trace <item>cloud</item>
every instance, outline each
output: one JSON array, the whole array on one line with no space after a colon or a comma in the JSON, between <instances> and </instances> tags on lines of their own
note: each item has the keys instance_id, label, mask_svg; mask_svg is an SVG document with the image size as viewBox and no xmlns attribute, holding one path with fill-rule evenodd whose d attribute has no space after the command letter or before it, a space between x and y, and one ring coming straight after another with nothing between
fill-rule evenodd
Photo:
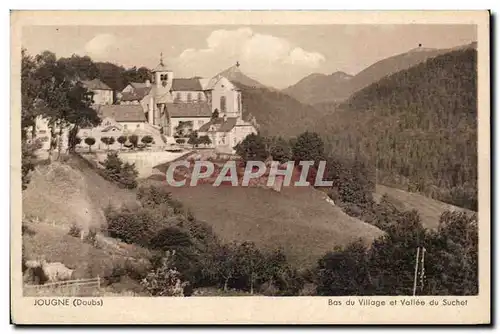
<instances>
[{"instance_id":1,"label":"cloud","mask_svg":"<svg viewBox=\"0 0 500 334\"><path fill-rule=\"evenodd\" d=\"M322 54L305 50L285 39L267 34L255 33L251 28L242 28L234 30L215 30L206 38L206 47L198 49L191 48L185 50L175 59L170 60L176 71L178 76L211 76L240 61L242 72L266 84L277 87L283 87L300 79L322 65L326 58Z\"/></svg>"},{"instance_id":2,"label":"cloud","mask_svg":"<svg viewBox=\"0 0 500 334\"><path fill-rule=\"evenodd\" d=\"M117 38L112 34L99 34L87 42L84 47L85 53L92 57L99 58L110 55L111 51L117 48Z\"/></svg>"}]
</instances>

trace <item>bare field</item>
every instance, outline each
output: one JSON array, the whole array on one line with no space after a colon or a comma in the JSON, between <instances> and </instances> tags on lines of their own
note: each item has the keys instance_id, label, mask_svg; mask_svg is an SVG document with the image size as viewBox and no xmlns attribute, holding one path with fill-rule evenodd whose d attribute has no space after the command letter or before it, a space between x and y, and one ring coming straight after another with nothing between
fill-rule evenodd
<instances>
[{"instance_id":1,"label":"bare field","mask_svg":"<svg viewBox=\"0 0 500 334\"><path fill-rule=\"evenodd\" d=\"M408 210L415 209L419 212L423 226L430 229L437 228L441 214L447 210L454 210L472 213L472 211L435 200L417 193L413 193L398 189L378 184L376 187L376 191L374 195L375 200L379 201L382 196L386 194L392 199L398 202L398 204L403 206L402 209Z\"/></svg>"},{"instance_id":2,"label":"bare field","mask_svg":"<svg viewBox=\"0 0 500 334\"><path fill-rule=\"evenodd\" d=\"M324 194L311 188L284 188L281 193L261 188L200 185L195 187L169 188L173 196L182 202L193 211L197 218L205 221L211 225L217 235L225 241L252 241L259 247L270 249L282 248L291 262L297 265L312 265L323 255L337 246L342 246L359 238L363 239L368 243L384 233L375 227L345 214L338 208L326 202Z\"/></svg>"}]
</instances>

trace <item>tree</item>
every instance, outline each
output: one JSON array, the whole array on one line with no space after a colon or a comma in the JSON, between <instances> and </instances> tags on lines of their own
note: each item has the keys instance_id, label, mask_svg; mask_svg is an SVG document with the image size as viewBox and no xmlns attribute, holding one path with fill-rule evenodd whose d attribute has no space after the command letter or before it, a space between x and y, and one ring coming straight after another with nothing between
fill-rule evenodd
<instances>
[{"instance_id":1,"label":"tree","mask_svg":"<svg viewBox=\"0 0 500 334\"><path fill-rule=\"evenodd\" d=\"M215 109L213 113L212 114L211 118L212 120L215 119L219 118L219 113L218 109Z\"/></svg>"},{"instance_id":2,"label":"tree","mask_svg":"<svg viewBox=\"0 0 500 334\"><path fill-rule=\"evenodd\" d=\"M22 145L22 190L25 190L30 181L30 173L35 169L36 155L35 153L36 149L40 148L40 143L37 142L33 143L29 143L23 140Z\"/></svg>"},{"instance_id":3,"label":"tree","mask_svg":"<svg viewBox=\"0 0 500 334\"><path fill-rule=\"evenodd\" d=\"M306 131L298 136L295 141L292 148L293 154L293 159L298 162L299 161L313 161L318 162L324 159L324 145L323 141L317 133L313 132Z\"/></svg>"},{"instance_id":4,"label":"tree","mask_svg":"<svg viewBox=\"0 0 500 334\"><path fill-rule=\"evenodd\" d=\"M270 148L270 153L273 158L273 160L278 161L282 163L289 161L292 157L292 153L291 148L288 142L281 137L276 138L278 139L272 140L271 139Z\"/></svg>"},{"instance_id":5,"label":"tree","mask_svg":"<svg viewBox=\"0 0 500 334\"><path fill-rule=\"evenodd\" d=\"M180 121L176 128L175 127L176 135L180 137L184 137L190 133L192 132L193 126L193 122L191 121Z\"/></svg>"},{"instance_id":6,"label":"tree","mask_svg":"<svg viewBox=\"0 0 500 334\"><path fill-rule=\"evenodd\" d=\"M35 124L36 117L41 114L40 105L40 99L39 95L40 91L40 83L36 75L36 69L37 65L34 59L27 53L26 49L22 49L21 80L21 119L22 139L25 139L27 135L26 132L27 127L32 127L32 138L34 138L36 129Z\"/></svg>"},{"instance_id":7,"label":"tree","mask_svg":"<svg viewBox=\"0 0 500 334\"><path fill-rule=\"evenodd\" d=\"M237 266L238 266L240 275L244 275L250 286L250 293L253 294L254 290L255 282L260 278L264 277L266 260L263 254L257 248L254 243L248 242L244 242L237 247L236 252Z\"/></svg>"},{"instance_id":8,"label":"tree","mask_svg":"<svg viewBox=\"0 0 500 334\"><path fill-rule=\"evenodd\" d=\"M253 161L257 160L261 161L265 161L268 157L268 153L266 148L265 141L263 137L257 134L252 133L246 137L243 141L235 146L236 153L245 161Z\"/></svg>"},{"instance_id":9,"label":"tree","mask_svg":"<svg viewBox=\"0 0 500 334\"><path fill-rule=\"evenodd\" d=\"M207 146L212 144L212 142L208 135L204 135L204 136L199 137L199 144L205 145Z\"/></svg>"},{"instance_id":10,"label":"tree","mask_svg":"<svg viewBox=\"0 0 500 334\"><path fill-rule=\"evenodd\" d=\"M188 144L192 145L193 149L196 145L197 147L200 142L200 139L198 137L198 132L196 131L192 131L189 135Z\"/></svg>"},{"instance_id":11,"label":"tree","mask_svg":"<svg viewBox=\"0 0 500 334\"><path fill-rule=\"evenodd\" d=\"M107 150L109 150L109 146L113 144L114 144L115 140L115 138L113 137L108 137L104 136L106 137L101 137L101 142L103 142L106 146L107 144Z\"/></svg>"},{"instance_id":12,"label":"tree","mask_svg":"<svg viewBox=\"0 0 500 334\"><path fill-rule=\"evenodd\" d=\"M130 135L128 138L129 142L132 144L133 148L137 148L138 142L139 139L137 135L133 134L135 135Z\"/></svg>"},{"instance_id":13,"label":"tree","mask_svg":"<svg viewBox=\"0 0 500 334\"><path fill-rule=\"evenodd\" d=\"M105 172L108 179L126 188L132 189L137 187L137 183L136 179L138 175L137 169L135 168L135 164L125 163L120 159L117 152L108 153L106 158L103 164L105 168Z\"/></svg>"},{"instance_id":14,"label":"tree","mask_svg":"<svg viewBox=\"0 0 500 334\"><path fill-rule=\"evenodd\" d=\"M117 142L120 143L121 146L119 147L122 148L123 146L123 144L125 144L127 140L127 136L122 135L117 138Z\"/></svg>"},{"instance_id":15,"label":"tree","mask_svg":"<svg viewBox=\"0 0 500 334\"><path fill-rule=\"evenodd\" d=\"M234 279L237 272L237 261L238 261L235 250L237 246L234 242L227 245L215 245L212 251L206 259L204 259L205 262L203 266L203 274L213 280L223 282L224 291L227 291L230 279Z\"/></svg>"},{"instance_id":16,"label":"tree","mask_svg":"<svg viewBox=\"0 0 500 334\"><path fill-rule=\"evenodd\" d=\"M357 241L350 244L345 249L338 249L328 253L318 261L317 274L317 291L319 295L340 296L367 295L371 291L367 250L362 241Z\"/></svg>"},{"instance_id":17,"label":"tree","mask_svg":"<svg viewBox=\"0 0 500 334\"><path fill-rule=\"evenodd\" d=\"M147 136L142 137L141 142L146 145L148 145L152 143L153 141L153 137L149 135L145 135Z\"/></svg>"},{"instance_id":18,"label":"tree","mask_svg":"<svg viewBox=\"0 0 500 334\"><path fill-rule=\"evenodd\" d=\"M85 142L89 147L89 152L91 152L91 146L93 146L96 142L95 138L91 137L87 137L86 139L85 137Z\"/></svg>"}]
</instances>

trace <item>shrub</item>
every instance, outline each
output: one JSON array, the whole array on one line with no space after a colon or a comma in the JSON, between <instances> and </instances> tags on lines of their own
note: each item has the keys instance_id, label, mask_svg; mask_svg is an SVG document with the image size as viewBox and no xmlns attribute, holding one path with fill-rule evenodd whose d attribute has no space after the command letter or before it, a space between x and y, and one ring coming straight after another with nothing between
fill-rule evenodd
<instances>
[{"instance_id":1,"label":"shrub","mask_svg":"<svg viewBox=\"0 0 500 334\"><path fill-rule=\"evenodd\" d=\"M176 139L176 143L179 144L184 144L186 142L185 139L181 138L177 138L179 139Z\"/></svg>"},{"instance_id":2,"label":"shrub","mask_svg":"<svg viewBox=\"0 0 500 334\"><path fill-rule=\"evenodd\" d=\"M81 229L75 222L70 228L68 235L75 237L76 237L80 238L81 234Z\"/></svg>"},{"instance_id":3,"label":"shrub","mask_svg":"<svg viewBox=\"0 0 500 334\"><path fill-rule=\"evenodd\" d=\"M97 247L97 231L95 228L91 228L88 232L84 239L84 243L85 242L92 245L92 246Z\"/></svg>"},{"instance_id":4,"label":"shrub","mask_svg":"<svg viewBox=\"0 0 500 334\"><path fill-rule=\"evenodd\" d=\"M126 209L118 212L109 209L106 214L106 218L108 225L108 231L110 236L121 240L126 243L135 244L139 245L143 247L148 247L151 239L155 235L156 223L148 213L148 212L142 210L137 212L133 212Z\"/></svg>"},{"instance_id":5,"label":"shrub","mask_svg":"<svg viewBox=\"0 0 500 334\"><path fill-rule=\"evenodd\" d=\"M192 245L189 234L180 230L180 229L173 227L166 227L158 232L150 241L150 248L155 249L162 250L166 250L173 249L181 247L188 247Z\"/></svg>"},{"instance_id":6,"label":"shrub","mask_svg":"<svg viewBox=\"0 0 500 334\"><path fill-rule=\"evenodd\" d=\"M153 270L141 281L141 285L153 296L172 296L183 297L185 288L189 283L181 280L181 274L176 269L173 264L174 260L175 252L166 252L166 256L162 260L160 266Z\"/></svg>"},{"instance_id":7,"label":"shrub","mask_svg":"<svg viewBox=\"0 0 500 334\"><path fill-rule=\"evenodd\" d=\"M141 140L141 141L143 144L148 145L152 143L153 141L153 137L148 135L144 136Z\"/></svg>"}]
</instances>

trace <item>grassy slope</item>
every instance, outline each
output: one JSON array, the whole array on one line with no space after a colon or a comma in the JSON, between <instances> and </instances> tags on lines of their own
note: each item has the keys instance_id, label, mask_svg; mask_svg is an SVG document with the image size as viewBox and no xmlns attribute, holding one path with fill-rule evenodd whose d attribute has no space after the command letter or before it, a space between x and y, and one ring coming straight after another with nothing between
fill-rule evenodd
<instances>
[{"instance_id":1,"label":"grassy slope","mask_svg":"<svg viewBox=\"0 0 500 334\"><path fill-rule=\"evenodd\" d=\"M340 246L360 237L368 241L383 233L375 227L346 215L338 208L327 203L321 193L309 188L288 188L279 193L270 190L259 188L225 187L204 186L177 188L170 188L173 195L193 210L194 214L200 219L208 222L213 228L217 235L226 241L254 241L257 246L270 249L282 247L292 263L299 265L310 265L315 263L319 257L336 246Z\"/></svg>"},{"instance_id":2,"label":"grassy slope","mask_svg":"<svg viewBox=\"0 0 500 334\"><path fill-rule=\"evenodd\" d=\"M447 210L458 210L470 213L472 213L472 211L454 206L449 204L432 199L423 195L381 185L377 185L374 197L377 201L386 193L390 199L397 201L397 203L402 205L401 209L408 210L415 209L419 212L423 226L430 229L437 228L441 214Z\"/></svg>"},{"instance_id":3,"label":"grassy slope","mask_svg":"<svg viewBox=\"0 0 500 334\"><path fill-rule=\"evenodd\" d=\"M136 201L134 191L122 189L107 181L97 174L83 161L77 157L72 157L65 163L54 162L50 165L39 166L32 176L32 180L23 194L23 213L28 218L23 221L33 233L26 233L23 237L23 248L26 259L38 259L43 256L48 262L61 262L70 268L75 269L76 278L90 278L98 275L102 277L111 274L114 266L123 264L128 260L135 266L143 267L148 265L149 252L139 247L122 243L114 239L98 235L98 248L68 234L71 225L75 223L84 229L88 227L100 227L106 222L102 210L110 203L115 206L124 204L130 205ZM127 283L118 289L120 294L125 290L135 290L137 286Z\"/></svg>"},{"instance_id":4,"label":"grassy slope","mask_svg":"<svg viewBox=\"0 0 500 334\"><path fill-rule=\"evenodd\" d=\"M54 162L50 165L41 166L32 174L31 181L27 189L23 193L23 214L30 216L35 216L43 220L52 221L59 225L70 226L75 223L84 228L95 226L101 226L105 221L102 209L111 204L115 206L135 203L135 192L123 189L105 180L86 165L85 161L78 157L70 157L68 161L63 163Z\"/></svg>"}]
</instances>

